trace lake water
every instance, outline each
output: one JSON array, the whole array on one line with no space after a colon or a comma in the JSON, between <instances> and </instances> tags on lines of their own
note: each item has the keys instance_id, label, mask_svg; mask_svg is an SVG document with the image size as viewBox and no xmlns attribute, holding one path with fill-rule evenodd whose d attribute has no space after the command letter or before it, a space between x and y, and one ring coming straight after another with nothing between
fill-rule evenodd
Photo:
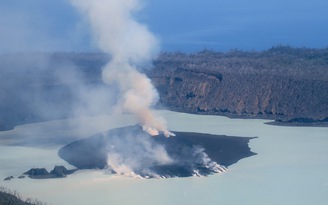
<instances>
[{"instance_id":1,"label":"lake water","mask_svg":"<svg viewBox=\"0 0 328 205\"><path fill-rule=\"evenodd\" d=\"M236 164L230 166L227 172L206 177L196 178L153 179L147 180L137 179L111 175L102 170L94 171L80 171L63 179L34 180L29 178L21 179L15 178L32 167L44 167L50 170L56 165L71 167L57 156L57 150L65 143L76 140L78 136L82 138L110 128L133 124L137 121L128 115L104 116L89 118L53 121L19 126L11 131L0 132L0 146L1 150L0 163L0 179L13 175L15 179L8 181L1 181L0 185L16 190L24 197L36 198L49 204L59 205L74 204L82 205L97 204L141 204L145 205L200 204L229 204L234 205L243 204L289 205L293 204L302 205L324 205L328 203L328 128L302 127L283 127L266 125L267 120L233 119L217 116L204 116L187 114L168 111L159 111L168 121L168 125L171 130L195 132L248 137L259 137L250 141L251 150L259 154L252 157L243 159ZM10 144L16 143L20 144L30 142L30 146L10 146ZM39 140L42 144L34 144Z\"/></svg>"}]
</instances>

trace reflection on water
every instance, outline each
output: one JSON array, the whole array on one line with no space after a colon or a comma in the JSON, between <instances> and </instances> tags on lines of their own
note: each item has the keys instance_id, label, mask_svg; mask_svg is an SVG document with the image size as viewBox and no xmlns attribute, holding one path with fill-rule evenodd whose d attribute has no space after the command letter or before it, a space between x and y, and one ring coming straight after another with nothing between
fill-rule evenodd
<instances>
[{"instance_id":1,"label":"reflection on water","mask_svg":"<svg viewBox=\"0 0 328 205\"><path fill-rule=\"evenodd\" d=\"M250 148L259 155L244 159L230 167L228 171L223 174L200 178L185 178L141 180L114 176L102 171L80 171L64 179L35 180L29 179L16 179L9 181L1 181L0 185L16 190L26 197L34 197L52 204L192 204L204 203L209 204L296 204L300 205L317 204L328 204L328 174L328 128L282 127L272 126L263 124L266 120L259 120L229 119L224 117L192 115L166 111L161 111L168 121L168 125L171 130L251 137L259 137L250 141ZM0 160L0 177L4 178L10 175L16 176L34 166L42 166L52 170L54 165L68 165L57 156L57 149L62 146L59 141L52 138L65 136L67 141L76 139L77 135L84 137L110 128L134 124L135 120L126 115L113 118L109 116L79 120L65 120L33 124L22 126L12 131L0 132L1 155ZM50 140L45 149L43 145L31 144L27 147L19 146L7 146L15 142L14 137L18 137L19 142L41 138ZM78 128L83 125L83 132Z\"/></svg>"}]
</instances>

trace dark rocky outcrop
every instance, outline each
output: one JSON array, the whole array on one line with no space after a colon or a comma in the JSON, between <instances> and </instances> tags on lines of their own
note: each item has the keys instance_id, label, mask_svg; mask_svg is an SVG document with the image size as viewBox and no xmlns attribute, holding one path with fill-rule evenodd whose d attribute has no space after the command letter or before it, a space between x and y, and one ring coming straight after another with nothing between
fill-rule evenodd
<instances>
[{"instance_id":1,"label":"dark rocky outcrop","mask_svg":"<svg viewBox=\"0 0 328 205\"><path fill-rule=\"evenodd\" d=\"M58 178L63 178L70 174L74 173L75 170L68 170L63 166L55 166L53 170L49 173L45 168L33 168L26 172L24 174L29 176L30 178L37 179L41 179Z\"/></svg>"},{"instance_id":2,"label":"dark rocky outcrop","mask_svg":"<svg viewBox=\"0 0 328 205\"><path fill-rule=\"evenodd\" d=\"M8 176L10 177L7 177L3 180L5 181L9 181L15 178L12 176Z\"/></svg>"},{"instance_id":3,"label":"dark rocky outcrop","mask_svg":"<svg viewBox=\"0 0 328 205\"><path fill-rule=\"evenodd\" d=\"M51 174L44 168L33 168L28 171L23 174L30 176L31 177L37 177L48 176Z\"/></svg>"},{"instance_id":4,"label":"dark rocky outcrop","mask_svg":"<svg viewBox=\"0 0 328 205\"><path fill-rule=\"evenodd\" d=\"M64 166L55 166L53 170L50 173L50 174L55 176L59 178L63 177L67 177L66 176L73 173L73 171L69 170L71 171L67 170Z\"/></svg>"}]
</instances>

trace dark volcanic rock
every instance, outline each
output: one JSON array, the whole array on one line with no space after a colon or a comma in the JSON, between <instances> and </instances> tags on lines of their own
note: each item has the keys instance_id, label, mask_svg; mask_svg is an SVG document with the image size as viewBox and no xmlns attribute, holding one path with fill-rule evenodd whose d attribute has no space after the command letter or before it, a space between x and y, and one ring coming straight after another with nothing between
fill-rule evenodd
<instances>
[{"instance_id":1,"label":"dark volcanic rock","mask_svg":"<svg viewBox=\"0 0 328 205\"><path fill-rule=\"evenodd\" d=\"M3 180L5 181L9 181L15 178L12 176L9 177L7 177Z\"/></svg>"},{"instance_id":2,"label":"dark volcanic rock","mask_svg":"<svg viewBox=\"0 0 328 205\"><path fill-rule=\"evenodd\" d=\"M30 176L31 177L46 176L50 174L45 168L33 168L28 171L23 174L25 174Z\"/></svg>"},{"instance_id":3,"label":"dark volcanic rock","mask_svg":"<svg viewBox=\"0 0 328 205\"><path fill-rule=\"evenodd\" d=\"M76 170L68 170L63 166L55 166L53 170L49 173L55 176L60 178L61 177L65 177L70 174L71 174Z\"/></svg>"},{"instance_id":4,"label":"dark volcanic rock","mask_svg":"<svg viewBox=\"0 0 328 205\"><path fill-rule=\"evenodd\" d=\"M127 174L125 170L143 177L187 177L197 175L205 176L217 172L223 171L225 167L237 162L240 159L254 155L256 153L251 152L248 143L251 138L223 136L197 133L175 132L176 136L167 138L161 134L154 137L144 132L139 125L113 129L106 133L102 133L67 145L59 150L59 156L71 164L80 169L99 169L107 168L114 172L121 172L118 174Z\"/></svg>"},{"instance_id":5,"label":"dark volcanic rock","mask_svg":"<svg viewBox=\"0 0 328 205\"><path fill-rule=\"evenodd\" d=\"M68 170L63 166L55 166L55 167L50 173L44 168L33 168L26 172L24 174L29 176L30 178L39 179L59 178L63 178L70 174L71 174L76 170Z\"/></svg>"}]
</instances>

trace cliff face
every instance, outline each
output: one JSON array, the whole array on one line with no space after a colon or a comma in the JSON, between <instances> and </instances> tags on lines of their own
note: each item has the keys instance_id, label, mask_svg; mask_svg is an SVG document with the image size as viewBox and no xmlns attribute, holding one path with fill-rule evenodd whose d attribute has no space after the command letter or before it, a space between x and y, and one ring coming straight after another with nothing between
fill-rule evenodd
<instances>
[{"instance_id":1,"label":"cliff face","mask_svg":"<svg viewBox=\"0 0 328 205\"><path fill-rule=\"evenodd\" d=\"M154 68L145 71L159 92L160 98L159 105L172 110L192 113L225 115L232 117L247 117L277 119L284 122L305 123L322 121L328 123L328 49L298 49L287 47L276 47L266 51L258 52L233 51L225 53L206 51L192 54L178 53L162 53L154 63ZM101 77L102 67L110 58L103 54L91 54L61 53L59 54L35 54L31 55L17 54L0 56L0 130L10 129L17 125L27 123L52 119L65 118L74 116L77 106L83 108L90 105L92 108L88 114L104 114L103 110L110 110L110 106L116 103L115 88L103 84ZM102 97L112 92L114 96ZM92 102L96 102L96 106L92 107Z\"/></svg>"},{"instance_id":2,"label":"cliff face","mask_svg":"<svg viewBox=\"0 0 328 205\"><path fill-rule=\"evenodd\" d=\"M271 118L285 120L289 120L293 118L308 118L322 120L328 116L328 98L328 82L320 80L304 80L287 78L282 76L247 75L233 74L216 74L201 72L187 71L182 69L178 69L174 71L151 76L152 79L160 94L160 103L163 105L175 110L195 113L214 114L233 116L258 117Z\"/></svg>"},{"instance_id":3,"label":"cliff face","mask_svg":"<svg viewBox=\"0 0 328 205\"><path fill-rule=\"evenodd\" d=\"M196 113L226 115L233 117L246 117L267 118L285 121L305 122L320 121L328 121L328 78L327 74L328 68L328 58L327 51L325 57L313 60L307 54L293 53L288 55L283 52L272 53L258 55L244 56L248 53L243 53L235 54L233 58L223 54L209 52L204 54L200 53L188 55L180 54L180 57L174 58L172 53L158 61L154 69L148 73L159 92L161 104L173 110ZM288 61L285 59L292 59Z\"/></svg>"}]
</instances>

